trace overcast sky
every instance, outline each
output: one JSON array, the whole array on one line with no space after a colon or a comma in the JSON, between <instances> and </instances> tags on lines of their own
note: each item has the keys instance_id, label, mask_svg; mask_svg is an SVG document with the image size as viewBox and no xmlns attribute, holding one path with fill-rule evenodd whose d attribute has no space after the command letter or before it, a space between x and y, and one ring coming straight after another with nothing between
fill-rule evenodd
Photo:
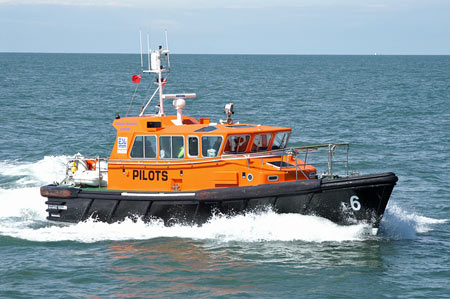
<instances>
[{"instance_id":1,"label":"overcast sky","mask_svg":"<svg viewBox=\"0 0 450 299\"><path fill-rule=\"evenodd\" d=\"M251 0L159 0L0 0L0 52L135 53L139 52L139 29L145 34L149 32L153 48L164 39L164 28L169 31L169 42L172 53L281 54L450 54L450 0Z\"/></svg>"}]
</instances>

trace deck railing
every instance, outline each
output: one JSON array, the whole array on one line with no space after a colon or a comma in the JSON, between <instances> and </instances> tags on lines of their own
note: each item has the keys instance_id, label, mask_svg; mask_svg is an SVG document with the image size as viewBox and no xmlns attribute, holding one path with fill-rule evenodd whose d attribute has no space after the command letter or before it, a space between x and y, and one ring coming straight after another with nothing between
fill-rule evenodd
<instances>
[{"instance_id":1,"label":"deck railing","mask_svg":"<svg viewBox=\"0 0 450 299\"><path fill-rule=\"evenodd\" d=\"M98 176L98 187L101 187L102 180L104 175L108 173L108 167L107 169L108 162L108 158L103 158L99 156L83 156L78 153L71 158L66 162L66 176L63 181L57 184L66 185L70 185L74 184L73 178L73 174L71 170L75 161L79 163L84 163L87 169L86 161L89 160L96 161L96 166L93 171L97 172Z\"/></svg>"},{"instance_id":2,"label":"deck railing","mask_svg":"<svg viewBox=\"0 0 450 299\"><path fill-rule=\"evenodd\" d=\"M282 160L283 162L284 157L293 156L295 161L296 175L296 179L298 179L298 170L302 173L305 178L309 179L303 171L308 164L308 160L313 153L323 150L327 150L326 160L322 161L321 160L315 161L310 164L317 168L321 166L326 166L326 171L322 172L322 177L331 179L336 177L334 170L336 165L342 165L345 170L345 175L349 176L349 143L338 143L336 144L324 144L300 147L292 148L288 148L283 155ZM342 148L345 152L345 159L336 159L336 149ZM304 162L298 165L298 159ZM303 155L303 157L299 156Z\"/></svg>"},{"instance_id":3,"label":"deck railing","mask_svg":"<svg viewBox=\"0 0 450 299\"><path fill-rule=\"evenodd\" d=\"M212 158L202 158L153 160L144 161L138 160L134 161L118 159L110 159L108 164L133 165L151 165L156 166L165 165L178 166L189 164L201 164L215 162L222 162L246 159L249 164L251 159L261 159L277 157L281 157L280 170L290 167L286 163L290 160L289 156L295 157L296 179L298 179L298 172L302 173L307 178L308 178L303 171L308 164L318 168L322 166L325 167L325 171L322 172L321 177L332 178L336 177L335 172L336 165L342 165L345 170L345 175L349 176L349 164L348 160L349 148L349 143L337 143L335 144L323 144L299 147L279 149L269 151L250 153L228 154ZM336 159L336 154L337 150L342 148L345 152L345 159ZM320 155L315 152L322 152L324 151L328 152L322 156L322 161L320 158L312 162L308 161L312 158ZM301 160L304 163L298 163L297 159Z\"/></svg>"}]
</instances>

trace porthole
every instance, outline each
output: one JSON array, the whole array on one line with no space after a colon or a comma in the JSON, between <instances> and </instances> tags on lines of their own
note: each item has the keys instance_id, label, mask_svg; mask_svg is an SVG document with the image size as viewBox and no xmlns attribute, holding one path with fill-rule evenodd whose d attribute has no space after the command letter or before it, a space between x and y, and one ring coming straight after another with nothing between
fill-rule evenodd
<instances>
[{"instance_id":1,"label":"porthole","mask_svg":"<svg viewBox=\"0 0 450 299\"><path fill-rule=\"evenodd\" d=\"M278 181L279 179L278 175L269 175L268 177L268 181L275 182L273 181Z\"/></svg>"},{"instance_id":2,"label":"porthole","mask_svg":"<svg viewBox=\"0 0 450 299\"><path fill-rule=\"evenodd\" d=\"M253 179L253 176L250 172L247 176L247 180L250 181L254 180Z\"/></svg>"}]
</instances>

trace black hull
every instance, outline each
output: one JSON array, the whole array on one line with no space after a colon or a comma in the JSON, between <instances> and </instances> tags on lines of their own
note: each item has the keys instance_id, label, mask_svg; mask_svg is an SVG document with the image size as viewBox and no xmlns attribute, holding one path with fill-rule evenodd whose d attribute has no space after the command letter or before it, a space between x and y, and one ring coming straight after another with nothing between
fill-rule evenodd
<instances>
[{"instance_id":1,"label":"black hull","mask_svg":"<svg viewBox=\"0 0 450 299\"><path fill-rule=\"evenodd\" d=\"M206 222L215 212L229 215L262 209L271 208L278 213L297 213L307 215L314 215L326 218L338 224L347 225L359 222L366 222L377 228L385 209L392 191L398 179L392 172L383 174L361 176L330 180L306 180L246 187L227 188L203 190L192 192L173 192L161 193L139 192L103 191L48 185L41 188L41 195L48 198L48 220L75 223L91 218L110 223L124 220L126 218L140 218L147 222L153 218L160 218L168 225L174 222L201 224Z\"/></svg>"}]
</instances>

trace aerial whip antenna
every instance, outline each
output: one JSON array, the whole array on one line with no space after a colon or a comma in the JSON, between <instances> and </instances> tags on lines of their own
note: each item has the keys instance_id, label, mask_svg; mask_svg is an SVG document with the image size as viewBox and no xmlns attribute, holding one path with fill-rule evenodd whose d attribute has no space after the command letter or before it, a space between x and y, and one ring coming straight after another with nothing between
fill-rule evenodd
<instances>
[{"instance_id":1,"label":"aerial whip antenna","mask_svg":"<svg viewBox=\"0 0 450 299\"><path fill-rule=\"evenodd\" d=\"M166 50L169 51L168 41L168 37L167 28L165 31ZM170 70L170 55L168 55L167 58L168 67Z\"/></svg>"},{"instance_id":2,"label":"aerial whip antenna","mask_svg":"<svg viewBox=\"0 0 450 299\"><path fill-rule=\"evenodd\" d=\"M141 30L139 31L140 39L140 46L141 62L141 68L143 71L143 59L142 44L142 37Z\"/></svg>"},{"instance_id":3,"label":"aerial whip antenna","mask_svg":"<svg viewBox=\"0 0 450 299\"><path fill-rule=\"evenodd\" d=\"M148 59L148 66L149 66L148 68L150 69L150 44L149 39L149 35L147 32L147 43Z\"/></svg>"}]
</instances>

